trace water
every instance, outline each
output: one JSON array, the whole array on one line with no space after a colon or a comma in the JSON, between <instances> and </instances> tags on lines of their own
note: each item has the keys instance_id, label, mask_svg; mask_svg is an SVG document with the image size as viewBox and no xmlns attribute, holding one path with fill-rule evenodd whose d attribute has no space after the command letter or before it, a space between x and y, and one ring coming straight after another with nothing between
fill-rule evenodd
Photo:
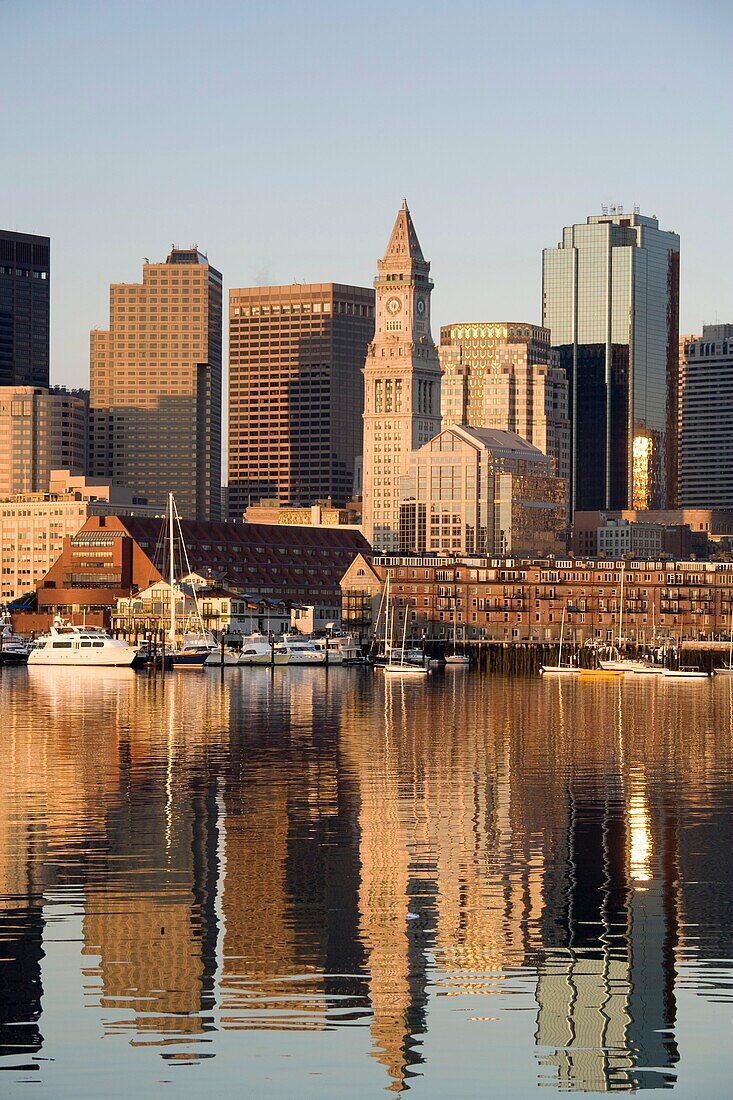
<instances>
[{"instance_id":1,"label":"water","mask_svg":"<svg viewBox=\"0 0 733 1100\"><path fill-rule=\"evenodd\" d=\"M4 1096L95 1097L153 1096L372 1097L390 1093L423 1097L536 1096L538 1086L550 1091L606 1092L670 1088L681 1098L730 1096L733 1002L733 681L663 682L655 676L588 682L532 678L492 679L454 668L419 682L385 681L382 672L352 669L226 669L170 673L164 681L126 670L5 669L0 676L0 1093Z\"/></svg>"}]
</instances>

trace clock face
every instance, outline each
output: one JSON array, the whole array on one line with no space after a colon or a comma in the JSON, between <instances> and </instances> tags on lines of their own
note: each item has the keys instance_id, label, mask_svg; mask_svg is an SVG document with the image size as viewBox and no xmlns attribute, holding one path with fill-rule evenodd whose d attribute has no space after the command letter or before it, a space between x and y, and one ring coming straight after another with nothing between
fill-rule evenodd
<instances>
[{"instance_id":1,"label":"clock face","mask_svg":"<svg viewBox=\"0 0 733 1100\"><path fill-rule=\"evenodd\" d=\"M395 315L400 311L402 307L400 299L393 297L387 300L386 307L390 314Z\"/></svg>"},{"instance_id":2,"label":"clock face","mask_svg":"<svg viewBox=\"0 0 733 1100\"><path fill-rule=\"evenodd\" d=\"M425 312L425 298L419 297L416 302L416 309L419 316L423 316Z\"/></svg>"}]
</instances>

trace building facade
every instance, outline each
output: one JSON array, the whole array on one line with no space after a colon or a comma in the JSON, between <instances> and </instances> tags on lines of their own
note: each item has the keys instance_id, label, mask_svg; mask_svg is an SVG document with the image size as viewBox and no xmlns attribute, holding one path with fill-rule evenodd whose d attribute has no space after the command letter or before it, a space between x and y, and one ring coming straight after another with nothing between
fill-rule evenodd
<instances>
[{"instance_id":1,"label":"building facade","mask_svg":"<svg viewBox=\"0 0 733 1100\"><path fill-rule=\"evenodd\" d=\"M432 555L422 556L377 555L368 560L368 568L357 560L342 580L343 629L355 629L357 620L363 633L374 627L375 619L366 620L378 601L370 583L372 571L384 583L389 572L391 597L395 610L395 633L402 632L405 614L408 619L407 637L451 638L455 632L460 639L471 641L558 641L565 613L565 639L580 643L591 640L610 644L618 637L622 570L618 562L583 559L535 559ZM728 637L733 596L733 564L680 561L631 561L624 566L623 625L625 639L640 642L720 639Z\"/></svg>"},{"instance_id":2,"label":"building facade","mask_svg":"<svg viewBox=\"0 0 733 1100\"><path fill-rule=\"evenodd\" d=\"M65 537L74 536L90 515L129 514L153 516L163 511L137 494L125 489L71 474L68 470L54 470L44 493L31 491L0 500L0 604L7 603L35 590L61 553Z\"/></svg>"},{"instance_id":3,"label":"building facade","mask_svg":"<svg viewBox=\"0 0 733 1100\"><path fill-rule=\"evenodd\" d=\"M50 238L43 236L0 230L0 386L22 386L49 387L50 276Z\"/></svg>"},{"instance_id":4,"label":"building facade","mask_svg":"<svg viewBox=\"0 0 733 1100\"><path fill-rule=\"evenodd\" d=\"M91 332L90 473L122 486L133 487L152 499L164 499L172 489L181 514L192 519L219 520L221 513L221 447L222 277L197 248L183 249L173 247L165 263L145 263L142 283L110 285L110 329Z\"/></svg>"},{"instance_id":5,"label":"building facade","mask_svg":"<svg viewBox=\"0 0 733 1100\"><path fill-rule=\"evenodd\" d=\"M400 549L401 553L516 554L546 554L563 552L566 526L566 481L555 476L555 461L514 433L490 428L474 428L455 425L444 429L410 456L408 476L403 480L400 516Z\"/></svg>"},{"instance_id":6,"label":"building facade","mask_svg":"<svg viewBox=\"0 0 733 1100\"><path fill-rule=\"evenodd\" d=\"M480 322L441 326L439 354L442 369L441 408L443 426L454 424L502 429L517 434L556 460L557 475L568 479L570 470L570 431L567 376L559 365L559 354L551 348L549 330L527 323Z\"/></svg>"},{"instance_id":7,"label":"building facade","mask_svg":"<svg viewBox=\"0 0 733 1100\"><path fill-rule=\"evenodd\" d=\"M433 284L429 276L430 264L424 258L406 201L399 211L383 258L379 261L376 281L376 318L374 339L369 347L364 369L363 496L363 528L366 539L376 548L396 551L399 541L401 479L407 474L410 454L436 435L440 429L440 366L430 327L430 300Z\"/></svg>"},{"instance_id":8,"label":"building facade","mask_svg":"<svg viewBox=\"0 0 733 1100\"><path fill-rule=\"evenodd\" d=\"M657 219L611 207L611 211L564 229L559 247L543 250L543 325L551 331L551 342L568 377L571 426L571 509L665 507L674 483L673 448L669 444L676 430L677 412L673 392L678 353L679 235L660 230Z\"/></svg>"},{"instance_id":9,"label":"building facade","mask_svg":"<svg viewBox=\"0 0 733 1100\"><path fill-rule=\"evenodd\" d=\"M229 465L228 506L230 518L241 518L248 506L266 498L276 498L284 504L307 506L328 497L342 507L353 493L355 466L362 444L363 383L361 371L374 328L374 292L367 288L324 283L230 290L229 305Z\"/></svg>"},{"instance_id":10,"label":"building facade","mask_svg":"<svg viewBox=\"0 0 733 1100\"><path fill-rule=\"evenodd\" d=\"M59 387L50 389L30 386L0 386L0 498L22 493L48 492L52 471L64 468L76 475L85 475L87 464L88 395L86 391L69 391Z\"/></svg>"},{"instance_id":11,"label":"building facade","mask_svg":"<svg viewBox=\"0 0 733 1100\"><path fill-rule=\"evenodd\" d=\"M680 423L678 495L680 507L733 509L733 324L704 325L702 336L685 339L682 351L681 374L681 419Z\"/></svg>"}]
</instances>

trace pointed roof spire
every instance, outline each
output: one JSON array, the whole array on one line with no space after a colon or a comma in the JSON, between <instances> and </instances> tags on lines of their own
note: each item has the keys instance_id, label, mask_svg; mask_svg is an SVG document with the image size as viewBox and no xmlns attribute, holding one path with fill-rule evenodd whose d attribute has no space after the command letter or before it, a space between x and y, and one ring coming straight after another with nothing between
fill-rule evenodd
<instances>
[{"instance_id":1,"label":"pointed roof spire","mask_svg":"<svg viewBox=\"0 0 733 1100\"><path fill-rule=\"evenodd\" d=\"M402 204L398 212L383 259L384 261L409 259L424 264L425 260L412 220L407 204L407 199L403 198Z\"/></svg>"}]
</instances>

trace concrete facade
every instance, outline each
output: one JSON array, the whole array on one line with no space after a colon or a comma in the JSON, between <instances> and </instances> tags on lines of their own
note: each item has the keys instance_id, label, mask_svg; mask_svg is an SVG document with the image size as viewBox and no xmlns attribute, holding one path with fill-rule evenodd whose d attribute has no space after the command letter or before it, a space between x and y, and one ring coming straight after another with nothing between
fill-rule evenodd
<instances>
[{"instance_id":1,"label":"concrete facade","mask_svg":"<svg viewBox=\"0 0 733 1100\"><path fill-rule=\"evenodd\" d=\"M142 283L110 285L110 329L92 331L90 339L91 392L90 397L90 473L122 486L133 487L153 499L165 499L168 492L174 491L181 515L198 520L219 520L221 513L222 276L196 247L185 249L173 247L165 263L144 263Z\"/></svg>"},{"instance_id":2,"label":"concrete facade","mask_svg":"<svg viewBox=\"0 0 733 1100\"><path fill-rule=\"evenodd\" d=\"M247 507L265 498L277 498L282 504L308 506L327 496L342 507L354 492L356 464L362 449L363 380L361 372L368 344L374 332L374 290L331 283L232 289L229 296L229 456L228 515L239 519Z\"/></svg>"},{"instance_id":3,"label":"concrete facade","mask_svg":"<svg viewBox=\"0 0 733 1100\"><path fill-rule=\"evenodd\" d=\"M682 348L680 379L680 425L678 467L678 498L680 507L727 509L733 508L733 324L704 325L702 337L685 338Z\"/></svg>"},{"instance_id":4,"label":"concrete facade","mask_svg":"<svg viewBox=\"0 0 733 1100\"><path fill-rule=\"evenodd\" d=\"M0 387L0 498L23 493L48 492L52 470L65 468L77 475L85 475L87 468L88 394L84 391L68 391L62 388L47 388L27 386Z\"/></svg>"}]
</instances>

